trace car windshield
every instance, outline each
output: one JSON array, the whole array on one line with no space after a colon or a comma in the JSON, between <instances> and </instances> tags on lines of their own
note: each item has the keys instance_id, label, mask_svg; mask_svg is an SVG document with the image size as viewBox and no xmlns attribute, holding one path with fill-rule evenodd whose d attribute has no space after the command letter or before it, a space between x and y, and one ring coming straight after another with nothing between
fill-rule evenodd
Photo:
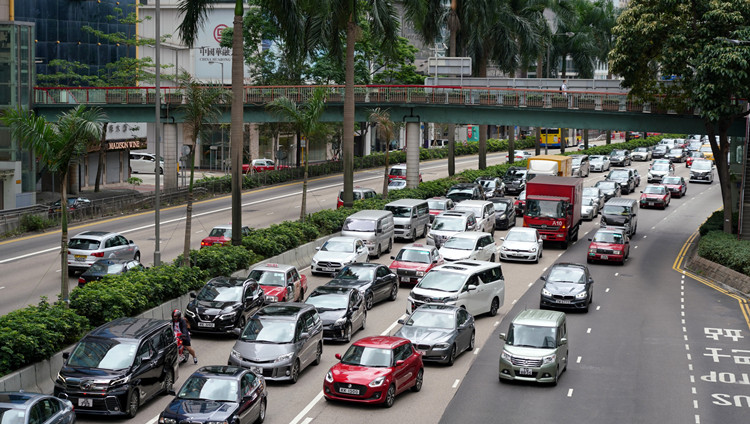
<instances>
[{"instance_id":1,"label":"car windshield","mask_svg":"<svg viewBox=\"0 0 750 424\"><path fill-rule=\"evenodd\" d=\"M315 306L318 311L327 310L340 310L347 309L349 298L348 293L327 293L314 291L308 298L305 303Z\"/></svg>"},{"instance_id":2,"label":"car windshield","mask_svg":"<svg viewBox=\"0 0 750 424\"><path fill-rule=\"evenodd\" d=\"M585 284L585 274L584 270L578 267L562 266L555 266L550 271L547 277L547 282L553 282Z\"/></svg>"},{"instance_id":3,"label":"car windshield","mask_svg":"<svg viewBox=\"0 0 750 424\"><path fill-rule=\"evenodd\" d=\"M444 200L428 200L428 206L430 210L445 210L446 208L446 203L448 203Z\"/></svg>"},{"instance_id":4,"label":"car windshield","mask_svg":"<svg viewBox=\"0 0 750 424\"><path fill-rule=\"evenodd\" d=\"M67 365L73 367L93 368L109 370L118 370L128 368L133 364L138 346L136 343L124 343L114 339L86 338L79 343L68 358Z\"/></svg>"},{"instance_id":5,"label":"car windshield","mask_svg":"<svg viewBox=\"0 0 750 424\"><path fill-rule=\"evenodd\" d=\"M462 211L473 212L476 217L481 217L482 215L483 206L467 206L459 204L453 209L457 211Z\"/></svg>"},{"instance_id":6,"label":"car windshield","mask_svg":"<svg viewBox=\"0 0 750 424\"><path fill-rule=\"evenodd\" d=\"M509 204L506 202L498 201L500 202L493 202L494 208L496 212L500 213L504 212L509 208Z\"/></svg>"},{"instance_id":7,"label":"car windshield","mask_svg":"<svg viewBox=\"0 0 750 424\"><path fill-rule=\"evenodd\" d=\"M206 400L221 402L236 402L238 398L238 381L221 378L214 378L203 376L191 376L185 383L176 397L183 399Z\"/></svg>"},{"instance_id":8,"label":"car windshield","mask_svg":"<svg viewBox=\"0 0 750 424\"><path fill-rule=\"evenodd\" d=\"M393 180L395 181L391 181L388 186L390 188L398 188L405 187L406 183L406 181L404 180Z\"/></svg>"},{"instance_id":9,"label":"car windshield","mask_svg":"<svg viewBox=\"0 0 750 424\"><path fill-rule=\"evenodd\" d=\"M343 226L343 230L347 231L368 232L374 232L376 228L376 220L367 220L351 218L347 218Z\"/></svg>"},{"instance_id":10,"label":"car windshield","mask_svg":"<svg viewBox=\"0 0 750 424\"><path fill-rule=\"evenodd\" d=\"M666 188L662 186L648 186L642 191L646 194L665 194L666 192Z\"/></svg>"},{"instance_id":11,"label":"car windshield","mask_svg":"<svg viewBox=\"0 0 750 424\"><path fill-rule=\"evenodd\" d=\"M534 233L529 231L515 231L511 230L506 234L505 241L528 242L536 242L537 240Z\"/></svg>"},{"instance_id":12,"label":"car windshield","mask_svg":"<svg viewBox=\"0 0 750 424\"><path fill-rule=\"evenodd\" d=\"M463 189L452 189L448 192L446 196L452 200L459 202L463 200L467 200L472 198L473 194L473 189L469 188Z\"/></svg>"},{"instance_id":13,"label":"car windshield","mask_svg":"<svg viewBox=\"0 0 750 424\"><path fill-rule=\"evenodd\" d=\"M682 155L683 151L682 149L673 149L668 153L675 155Z\"/></svg>"},{"instance_id":14,"label":"car windshield","mask_svg":"<svg viewBox=\"0 0 750 424\"><path fill-rule=\"evenodd\" d=\"M291 320L284 320L262 319L254 318L249 321L241 335L240 340L263 343L291 343L294 339L295 321Z\"/></svg>"},{"instance_id":15,"label":"car windshield","mask_svg":"<svg viewBox=\"0 0 750 424\"><path fill-rule=\"evenodd\" d=\"M430 252L426 250L416 249L401 249L395 259L397 261L412 262L430 264Z\"/></svg>"},{"instance_id":16,"label":"car windshield","mask_svg":"<svg viewBox=\"0 0 750 424\"><path fill-rule=\"evenodd\" d=\"M668 146L664 145L657 145L654 149L655 151L666 152L668 148Z\"/></svg>"},{"instance_id":17,"label":"car windshield","mask_svg":"<svg viewBox=\"0 0 750 424\"><path fill-rule=\"evenodd\" d=\"M638 147L634 149L634 152L648 152L648 148L644 147Z\"/></svg>"},{"instance_id":18,"label":"car windshield","mask_svg":"<svg viewBox=\"0 0 750 424\"><path fill-rule=\"evenodd\" d=\"M596 162L597 163L601 163L604 161L604 157L600 156L593 156L590 158L590 162L592 163Z\"/></svg>"},{"instance_id":19,"label":"car windshield","mask_svg":"<svg viewBox=\"0 0 750 424\"><path fill-rule=\"evenodd\" d=\"M610 156L623 156L625 155L625 151L623 150L615 150L611 152Z\"/></svg>"},{"instance_id":20,"label":"car windshield","mask_svg":"<svg viewBox=\"0 0 750 424\"><path fill-rule=\"evenodd\" d=\"M250 272L247 279L252 279L258 282L260 285L267 286L284 287L286 283L285 273L278 271L272 271L255 269Z\"/></svg>"},{"instance_id":21,"label":"car windshield","mask_svg":"<svg viewBox=\"0 0 750 424\"><path fill-rule=\"evenodd\" d=\"M625 206L613 205L609 205L605 204L604 208L602 210L602 214L607 215L629 215L629 207Z\"/></svg>"},{"instance_id":22,"label":"car windshield","mask_svg":"<svg viewBox=\"0 0 750 424\"><path fill-rule=\"evenodd\" d=\"M468 238L460 237L451 237L444 243L443 247L452 249L461 250L474 250L476 244L476 240Z\"/></svg>"},{"instance_id":23,"label":"car windshield","mask_svg":"<svg viewBox=\"0 0 750 424\"><path fill-rule=\"evenodd\" d=\"M87 272L94 274L116 274L122 272L125 264L119 263L95 262L91 266Z\"/></svg>"},{"instance_id":24,"label":"car windshield","mask_svg":"<svg viewBox=\"0 0 750 424\"><path fill-rule=\"evenodd\" d=\"M364 280L372 280L374 276L375 268L371 267L362 267L348 266L339 271L335 278L341 279Z\"/></svg>"},{"instance_id":25,"label":"car windshield","mask_svg":"<svg viewBox=\"0 0 750 424\"><path fill-rule=\"evenodd\" d=\"M506 340L506 344L513 346L537 348L556 348L556 329L553 327L541 327L525 325L511 324Z\"/></svg>"},{"instance_id":26,"label":"car windshield","mask_svg":"<svg viewBox=\"0 0 750 424\"><path fill-rule=\"evenodd\" d=\"M209 234L208 237L220 237L231 238L232 233L231 229L225 228L213 228Z\"/></svg>"},{"instance_id":27,"label":"car windshield","mask_svg":"<svg viewBox=\"0 0 750 424\"><path fill-rule=\"evenodd\" d=\"M672 177L666 177L662 180L663 184L677 184L677 185L681 184L680 177L670 176Z\"/></svg>"},{"instance_id":28,"label":"car windshield","mask_svg":"<svg viewBox=\"0 0 750 424\"><path fill-rule=\"evenodd\" d=\"M392 362L392 353L391 349L368 347L353 345L352 344L341 358L341 364L366 367L390 367Z\"/></svg>"},{"instance_id":29,"label":"car windshield","mask_svg":"<svg viewBox=\"0 0 750 424\"><path fill-rule=\"evenodd\" d=\"M525 215L532 217L559 218L564 218L566 212L563 206L563 202L555 200L548 200L528 199L527 202Z\"/></svg>"},{"instance_id":30,"label":"car windshield","mask_svg":"<svg viewBox=\"0 0 750 424\"><path fill-rule=\"evenodd\" d=\"M597 188L608 189L616 189L616 182L612 181L601 181L596 184Z\"/></svg>"},{"instance_id":31,"label":"car windshield","mask_svg":"<svg viewBox=\"0 0 750 424\"><path fill-rule=\"evenodd\" d=\"M707 171L712 169L712 165L711 162L706 160L707 161L694 161L693 165L692 166L693 170Z\"/></svg>"},{"instance_id":32,"label":"car windshield","mask_svg":"<svg viewBox=\"0 0 750 424\"><path fill-rule=\"evenodd\" d=\"M580 166L581 162L582 162L582 158L578 157L573 157L572 161L572 165L575 166Z\"/></svg>"},{"instance_id":33,"label":"car windshield","mask_svg":"<svg viewBox=\"0 0 750 424\"><path fill-rule=\"evenodd\" d=\"M394 217L411 217L412 215L412 207L386 205L384 209L393 213Z\"/></svg>"},{"instance_id":34,"label":"car windshield","mask_svg":"<svg viewBox=\"0 0 750 424\"><path fill-rule=\"evenodd\" d=\"M328 240L320 249L321 251L338 252L344 252L349 253L353 252L353 244L351 241L339 240Z\"/></svg>"},{"instance_id":35,"label":"car windshield","mask_svg":"<svg viewBox=\"0 0 750 424\"><path fill-rule=\"evenodd\" d=\"M478 180L480 179L476 180L476 183L480 184L483 188L488 189L494 189L496 186L496 182L493 180Z\"/></svg>"},{"instance_id":36,"label":"car windshield","mask_svg":"<svg viewBox=\"0 0 750 424\"><path fill-rule=\"evenodd\" d=\"M653 171L664 172L668 172L669 170L669 165L661 163L657 163L659 164L654 164L651 169Z\"/></svg>"},{"instance_id":37,"label":"car windshield","mask_svg":"<svg viewBox=\"0 0 750 424\"><path fill-rule=\"evenodd\" d=\"M208 284L199 291L196 297L198 301L217 302L240 302L243 291L243 286L228 286L224 285Z\"/></svg>"},{"instance_id":38,"label":"car windshield","mask_svg":"<svg viewBox=\"0 0 750 424\"><path fill-rule=\"evenodd\" d=\"M456 320L451 312L451 314L418 309L411 315L404 325L408 326L421 327L445 329L454 329Z\"/></svg>"},{"instance_id":39,"label":"car windshield","mask_svg":"<svg viewBox=\"0 0 750 424\"><path fill-rule=\"evenodd\" d=\"M588 187L583 189L582 197L587 197L596 197L595 198L599 196L599 189L595 187Z\"/></svg>"},{"instance_id":40,"label":"car windshield","mask_svg":"<svg viewBox=\"0 0 750 424\"><path fill-rule=\"evenodd\" d=\"M406 169L404 168L391 168L389 175L398 176L406 176Z\"/></svg>"},{"instance_id":41,"label":"car windshield","mask_svg":"<svg viewBox=\"0 0 750 424\"><path fill-rule=\"evenodd\" d=\"M582 205L587 206L592 206L597 203L595 198L588 197L584 197L583 199L582 197Z\"/></svg>"},{"instance_id":42,"label":"car windshield","mask_svg":"<svg viewBox=\"0 0 750 424\"><path fill-rule=\"evenodd\" d=\"M80 238L74 238L70 240L69 245L68 244L69 249L84 250L98 250L101 243L97 240L88 239Z\"/></svg>"},{"instance_id":43,"label":"car windshield","mask_svg":"<svg viewBox=\"0 0 750 424\"><path fill-rule=\"evenodd\" d=\"M433 290L449 292L456 292L462 288L466 277L463 275L451 272L447 272L440 270L434 270L427 273L417 285L416 287Z\"/></svg>"},{"instance_id":44,"label":"car windshield","mask_svg":"<svg viewBox=\"0 0 750 424\"><path fill-rule=\"evenodd\" d=\"M457 217L442 217L438 216L435 220L431 230L450 231L465 231L465 226L464 219Z\"/></svg>"},{"instance_id":45,"label":"car windshield","mask_svg":"<svg viewBox=\"0 0 750 424\"><path fill-rule=\"evenodd\" d=\"M624 170L614 170L609 173L609 174L607 178L612 179L628 179L629 177L629 172Z\"/></svg>"},{"instance_id":46,"label":"car windshield","mask_svg":"<svg viewBox=\"0 0 750 424\"><path fill-rule=\"evenodd\" d=\"M703 152L702 152L694 151L696 152L691 152L690 156L693 158L704 158L705 156Z\"/></svg>"},{"instance_id":47,"label":"car windshield","mask_svg":"<svg viewBox=\"0 0 750 424\"><path fill-rule=\"evenodd\" d=\"M700 152L704 152L708 153L712 152L712 150L711 146L702 146L699 150Z\"/></svg>"},{"instance_id":48,"label":"car windshield","mask_svg":"<svg viewBox=\"0 0 750 424\"><path fill-rule=\"evenodd\" d=\"M5 424L25 424L26 415L26 411L23 409L16 409L0 407L0 423Z\"/></svg>"},{"instance_id":49,"label":"car windshield","mask_svg":"<svg viewBox=\"0 0 750 424\"><path fill-rule=\"evenodd\" d=\"M593 240L594 242L605 243L623 244L623 238L621 233L606 231L600 231L595 234Z\"/></svg>"}]
</instances>

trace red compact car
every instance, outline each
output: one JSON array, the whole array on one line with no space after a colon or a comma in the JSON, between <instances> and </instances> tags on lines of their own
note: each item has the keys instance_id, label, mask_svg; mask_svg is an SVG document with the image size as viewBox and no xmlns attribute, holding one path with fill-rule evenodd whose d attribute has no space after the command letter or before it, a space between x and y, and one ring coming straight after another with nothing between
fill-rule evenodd
<instances>
[{"instance_id":1,"label":"red compact car","mask_svg":"<svg viewBox=\"0 0 750 424\"><path fill-rule=\"evenodd\" d=\"M249 173L251 166L254 173L269 171L283 169L287 169L291 168L287 165L275 165L274 161L267 159L254 159L251 165L247 164L242 164L243 173Z\"/></svg>"},{"instance_id":2,"label":"red compact car","mask_svg":"<svg viewBox=\"0 0 750 424\"><path fill-rule=\"evenodd\" d=\"M684 178L679 176L664 176L662 180L662 185L666 186L672 197L683 197L686 193L687 188L687 184Z\"/></svg>"},{"instance_id":3,"label":"red compact car","mask_svg":"<svg viewBox=\"0 0 750 424\"><path fill-rule=\"evenodd\" d=\"M265 295L265 304L280 302L303 302L305 294L307 290L307 277L299 273L295 266L273 263L267 263L252 269L247 278L252 279L258 282Z\"/></svg>"},{"instance_id":4,"label":"red compact car","mask_svg":"<svg viewBox=\"0 0 750 424\"><path fill-rule=\"evenodd\" d=\"M329 370L324 379L323 389L326 399L348 401L362 403L379 404L389 408L393 405L396 395L408 389L417 392L422 388L424 369L421 354L415 350L411 342L405 338L385 336L375 336L361 339L352 344L342 357L341 353L334 356L341 361Z\"/></svg>"},{"instance_id":5,"label":"red compact car","mask_svg":"<svg viewBox=\"0 0 750 424\"><path fill-rule=\"evenodd\" d=\"M671 198L670 192L665 185L652 185L645 186L645 190L641 191L640 204L640 208L651 207L657 207L664 209L669 206Z\"/></svg>"},{"instance_id":6,"label":"red compact car","mask_svg":"<svg viewBox=\"0 0 750 424\"><path fill-rule=\"evenodd\" d=\"M390 256L394 260L389 267L398 277L400 283L417 284L428 271L444 262L436 247L419 243L415 243L403 247L396 256Z\"/></svg>"},{"instance_id":7,"label":"red compact car","mask_svg":"<svg viewBox=\"0 0 750 424\"><path fill-rule=\"evenodd\" d=\"M222 225L214 227L206 238L202 239L201 244L201 248L217 245L228 245L231 243L232 233L232 224ZM242 226L242 236L244 237L250 235L250 230L248 226Z\"/></svg>"},{"instance_id":8,"label":"red compact car","mask_svg":"<svg viewBox=\"0 0 750 424\"><path fill-rule=\"evenodd\" d=\"M686 159L686 167L691 167L694 160L697 159L704 159L706 155L702 152L696 151L690 153L688 157Z\"/></svg>"},{"instance_id":9,"label":"red compact car","mask_svg":"<svg viewBox=\"0 0 750 424\"><path fill-rule=\"evenodd\" d=\"M429 209L430 219L431 224L435 217L441 213L445 211L453 210L455 206L454 201L444 196L442 197L434 197L427 200Z\"/></svg>"},{"instance_id":10,"label":"red compact car","mask_svg":"<svg viewBox=\"0 0 750 424\"><path fill-rule=\"evenodd\" d=\"M402 180L406 180L407 171L405 164L398 164L390 168L388 177L389 181L401 179ZM419 183L423 182L422 181L422 176L420 172L419 177Z\"/></svg>"},{"instance_id":11,"label":"red compact car","mask_svg":"<svg viewBox=\"0 0 750 424\"><path fill-rule=\"evenodd\" d=\"M629 255L629 239L625 231L621 229L605 227L597 231L594 237L588 240L591 241L588 252L587 261L589 263L596 261L604 261L617 262L623 264Z\"/></svg>"},{"instance_id":12,"label":"red compact car","mask_svg":"<svg viewBox=\"0 0 750 424\"><path fill-rule=\"evenodd\" d=\"M517 215L521 216L525 213L526 201L526 190L523 190L514 202L514 205L516 212Z\"/></svg>"}]
</instances>

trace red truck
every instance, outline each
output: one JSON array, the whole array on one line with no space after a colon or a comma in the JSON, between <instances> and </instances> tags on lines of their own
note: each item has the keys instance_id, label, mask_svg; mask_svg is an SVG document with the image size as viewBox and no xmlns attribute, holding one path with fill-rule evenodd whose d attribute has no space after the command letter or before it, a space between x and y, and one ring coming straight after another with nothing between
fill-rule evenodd
<instances>
[{"instance_id":1,"label":"red truck","mask_svg":"<svg viewBox=\"0 0 750 424\"><path fill-rule=\"evenodd\" d=\"M540 175L526 182L526 206L523 221L524 227L537 228L543 240L548 241L560 241L563 248L567 248L569 243L578 239L578 233L581 220L581 209L583 182L581 178L551 176Z\"/></svg>"}]
</instances>

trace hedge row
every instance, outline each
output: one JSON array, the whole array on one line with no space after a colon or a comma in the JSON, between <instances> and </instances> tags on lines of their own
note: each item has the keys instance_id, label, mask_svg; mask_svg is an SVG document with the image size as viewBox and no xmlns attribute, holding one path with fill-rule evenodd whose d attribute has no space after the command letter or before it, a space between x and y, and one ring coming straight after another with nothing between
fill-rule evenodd
<instances>
[{"instance_id":1,"label":"hedge row","mask_svg":"<svg viewBox=\"0 0 750 424\"><path fill-rule=\"evenodd\" d=\"M742 274L750 276L750 242L742 240L738 240L736 235L724 233L722 230L710 231L701 237L698 246L698 255L706 259L718 263Z\"/></svg>"},{"instance_id":2,"label":"hedge row","mask_svg":"<svg viewBox=\"0 0 750 424\"><path fill-rule=\"evenodd\" d=\"M355 202L354 207L335 210L324 210L310 214L304 223L287 221L262 229L253 229L250 236L244 238L242 247L223 246L191 251L190 258L193 267L185 268L177 266L183 258L178 257L174 263L118 276L109 276L98 282L92 282L82 288L73 290L69 310L59 303L49 304L44 300L38 305L15 311L0 318L0 339L5 341L0 350L0 375L44 359L73 343L92 328L122 316L132 316L203 286L207 279L220 275L228 275L237 270L247 268L252 264L340 230L347 216L361 209L382 209L386 202L402 198L426 198L444 195L448 188L455 183L471 181L480 176L503 176L510 165L491 166L484 170L467 170L450 177L424 182L416 188L389 192L388 200L376 199ZM616 147L625 148L655 144L659 138L591 148L587 153L605 154ZM383 154L375 154L358 160L358 167L384 166ZM424 159L447 156L447 149L421 149L420 156ZM457 153L464 154L477 153L476 143L457 143ZM488 140L488 151L507 149L506 141ZM390 156L392 163L405 162L404 152L396 152ZM516 142L517 149L533 147L533 138ZM245 177L246 188L256 178L264 174ZM329 163L321 166L325 173L330 173ZM229 189L229 180L217 179ZM513 165L524 166L524 160ZM284 171L269 173L283 175Z\"/></svg>"}]
</instances>

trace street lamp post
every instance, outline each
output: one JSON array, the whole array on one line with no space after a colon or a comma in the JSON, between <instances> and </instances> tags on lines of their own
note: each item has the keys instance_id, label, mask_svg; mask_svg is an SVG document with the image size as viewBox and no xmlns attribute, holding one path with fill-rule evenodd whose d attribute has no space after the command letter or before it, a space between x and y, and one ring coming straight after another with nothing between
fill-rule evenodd
<instances>
[{"instance_id":1,"label":"street lamp post","mask_svg":"<svg viewBox=\"0 0 750 424\"><path fill-rule=\"evenodd\" d=\"M210 61L207 63L212 64L219 64L221 67L221 84L224 85L224 63L219 61Z\"/></svg>"}]
</instances>

